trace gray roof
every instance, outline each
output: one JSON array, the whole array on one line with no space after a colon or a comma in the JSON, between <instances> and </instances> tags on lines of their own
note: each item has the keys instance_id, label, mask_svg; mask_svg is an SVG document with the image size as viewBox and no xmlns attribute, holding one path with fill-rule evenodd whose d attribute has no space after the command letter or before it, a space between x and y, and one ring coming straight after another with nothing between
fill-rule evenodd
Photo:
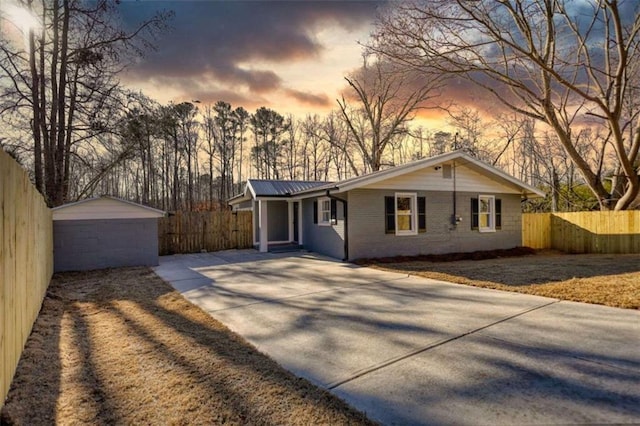
<instances>
[{"instance_id":1,"label":"gray roof","mask_svg":"<svg viewBox=\"0 0 640 426\"><path fill-rule=\"evenodd\" d=\"M255 193L255 196L269 196L274 197L283 196L288 196L298 192L328 184L324 181L276 180L269 180L249 179L248 182Z\"/></svg>"},{"instance_id":2,"label":"gray roof","mask_svg":"<svg viewBox=\"0 0 640 426\"><path fill-rule=\"evenodd\" d=\"M517 179L493 166L472 157L461 150L447 153L428 158L421 159L405 164L336 182L300 181L274 180L258 180L250 179L247 185L257 197L285 197L289 196L306 197L316 196L328 190L334 193L341 193L373 183L453 160L482 174L500 183L520 189L523 196L544 197L544 192ZM252 196L246 192L234 197L229 201L237 203Z\"/></svg>"}]
</instances>

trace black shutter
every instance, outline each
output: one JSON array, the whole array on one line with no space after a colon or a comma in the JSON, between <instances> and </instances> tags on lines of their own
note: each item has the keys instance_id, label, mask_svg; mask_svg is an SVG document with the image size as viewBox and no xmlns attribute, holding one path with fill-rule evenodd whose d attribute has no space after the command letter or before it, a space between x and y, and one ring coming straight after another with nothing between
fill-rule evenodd
<instances>
[{"instance_id":1,"label":"black shutter","mask_svg":"<svg viewBox=\"0 0 640 426\"><path fill-rule=\"evenodd\" d=\"M501 229L501 199L495 199L495 228L497 229Z\"/></svg>"},{"instance_id":2,"label":"black shutter","mask_svg":"<svg viewBox=\"0 0 640 426\"><path fill-rule=\"evenodd\" d=\"M336 225L337 223L337 203L335 199L331 199L330 202L330 220L332 225Z\"/></svg>"},{"instance_id":3,"label":"black shutter","mask_svg":"<svg viewBox=\"0 0 640 426\"><path fill-rule=\"evenodd\" d=\"M479 213L478 198L471 198L471 229L474 230L478 230L479 228Z\"/></svg>"},{"instance_id":4,"label":"black shutter","mask_svg":"<svg viewBox=\"0 0 640 426\"><path fill-rule=\"evenodd\" d=\"M395 233L395 197L391 196L385 196L385 233L390 234Z\"/></svg>"},{"instance_id":5,"label":"black shutter","mask_svg":"<svg viewBox=\"0 0 640 426\"><path fill-rule=\"evenodd\" d=\"M318 203L319 202L315 201L313 203L313 223L316 224L318 223Z\"/></svg>"},{"instance_id":6,"label":"black shutter","mask_svg":"<svg viewBox=\"0 0 640 426\"><path fill-rule=\"evenodd\" d=\"M417 197L418 211L418 232L422 233L426 232L426 197Z\"/></svg>"}]
</instances>

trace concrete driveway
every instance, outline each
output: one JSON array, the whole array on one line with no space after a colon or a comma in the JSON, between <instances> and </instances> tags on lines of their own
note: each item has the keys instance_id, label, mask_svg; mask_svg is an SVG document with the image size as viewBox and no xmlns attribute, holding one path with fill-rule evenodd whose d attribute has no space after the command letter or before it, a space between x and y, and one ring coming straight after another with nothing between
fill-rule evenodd
<instances>
[{"instance_id":1,"label":"concrete driveway","mask_svg":"<svg viewBox=\"0 0 640 426\"><path fill-rule=\"evenodd\" d=\"M277 254L245 250L162 257L154 271L188 298L291 371L329 390L383 424L494 424L640 423L640 312L464 286L359 267L309 253Z\"/></svg>"}]
</instances>

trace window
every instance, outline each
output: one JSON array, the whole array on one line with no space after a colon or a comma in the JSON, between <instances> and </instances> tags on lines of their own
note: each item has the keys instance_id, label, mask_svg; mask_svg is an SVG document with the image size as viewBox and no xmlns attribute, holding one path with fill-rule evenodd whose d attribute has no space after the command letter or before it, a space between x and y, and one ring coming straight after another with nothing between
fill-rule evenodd
<instances>
[{"instance_id":1,"label":"window","mask_svg":"<svg viewBox=\"0 0 640 426\"><path fill-rule=\"evenodd\" d=\"M331 224L331 200L328 198L322 198L318 200L318 224L321 225L327 226Z\"/></svg>"},{"instance_id":2,"label":"window","mask_svg":"<svg viewBox=\"0 0 640 426\"><path fill-rule=\"evenodd\" d=\"M489 195L481 195L477 198L471 198L471 228L483 232L493 232L497 229L501 229L502 216L501 213L501 200Z\"/></svg>"},{"instance_id":3,"label":"window","mask_svg":"<svg viewBox=\"0 0 640 426\"><path fill-rule=\"evenodd\" d=\"M420 232L426 232L426 210L425 206L426 202L425 197L417 197L416 193L396 193L394 197L390 196L385 197L385 232L390 234L401 235L414 235Z\"/></svg>"},{"instance_id":4,"label":"window","mask_svg":"<svg viewBox=\"0 0 640 426\"><path fill-rule=\"evenodd\" d=\"M334 199L325 198L321 198L313 203L313 223L318 224L322 226L337 225L337 201Z\"/></svg>"}]
</instances>

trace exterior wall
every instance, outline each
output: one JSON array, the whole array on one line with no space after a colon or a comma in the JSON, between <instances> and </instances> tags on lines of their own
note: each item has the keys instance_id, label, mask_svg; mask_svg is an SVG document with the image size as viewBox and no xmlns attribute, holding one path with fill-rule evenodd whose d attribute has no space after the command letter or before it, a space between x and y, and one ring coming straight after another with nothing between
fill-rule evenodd
<instances>
[{"instance_id":1,"label":"exterior wall","mask_svg":"<svg viewBox=\"0 0 640 426\"><path fill-rule=\"evenodd\" d=\"M289 241L288 228L288 201L268 201L267 204L268 210L267 214L268 226L268 241Z\"/></svg>"},{"instance_id":2,"label":"exterior wall","mask_svg":"<svg viewBox=\"0 0 640 426\"><path fill-rule=\"evenodd\" d=\"M304 243L304 248L319 253L339 259L344 259L344 234L345 229L344 206L342 202L337 202L337 225L323 226L313 223L313 215L314 201L318 200L316 197L311 199L306 199L301 202Z\"/></svg>"},{"instance_id":3,"label":"exterior wall","mask_svg":"<svg viewBox=\"0 0 640 426\"><path fill-rule=\"evenodd\" d=\"M55 272L77 270L88 270L112 267L133 266L149 266L158 265L158 231L157 218L147 219L76 220L54 221L54 268Z\"/></svg>"},{"instance_id":4,"label":"exterior wall","mask_svg":"<svg viewBox=\"0 0 640 426\"><path fill-rule=\"evenodd\" d=\"M453 212L453 192L433 191L417 191L409 189L391 190L358 189L348 192L349 214L349 259L370 258L404 255L433 254L512 248L521 245L521 216L520 195L488 192L458 192L456 198L456 214L462 218L462 222L455 226L450 225ZM408 236L399 236L385 233L385 212L384 197L403 192L416 192L418 196L426 196L426 232ZM484 233L471 229L471 211L470 198L476 198L478 194L493 195L502 200L502 227L494 232Z\"/></svg>"}]
</instances>

